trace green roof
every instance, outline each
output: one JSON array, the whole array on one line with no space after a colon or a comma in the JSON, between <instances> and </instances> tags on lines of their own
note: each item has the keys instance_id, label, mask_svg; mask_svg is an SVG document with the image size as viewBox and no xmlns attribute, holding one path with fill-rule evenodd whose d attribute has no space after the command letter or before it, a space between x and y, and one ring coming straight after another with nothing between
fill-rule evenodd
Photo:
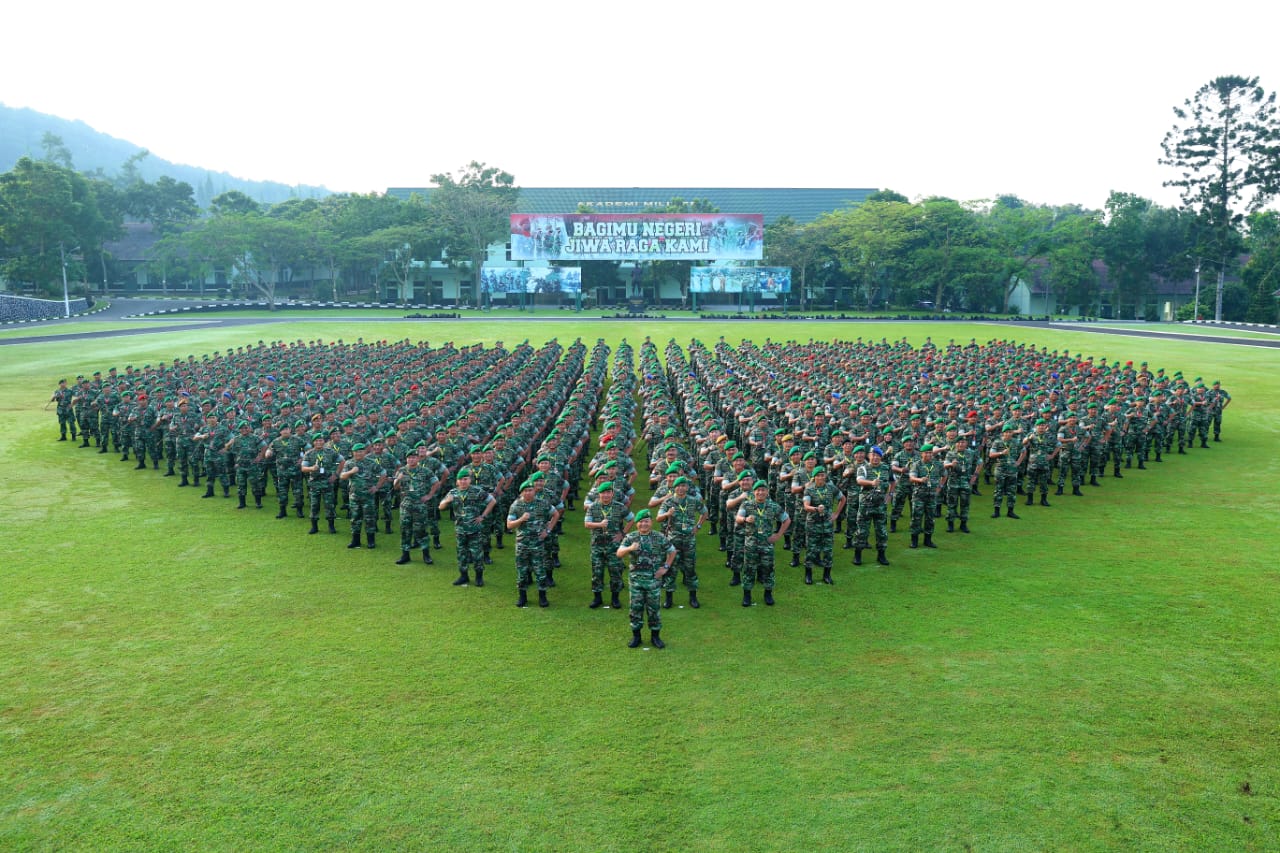
<instances>
[{"instance_id":1,"label":"green roof","mask_svg":"<svg viewBox=\"0 0 1280 853\"><path fill-rule=\"evenodd\" d=\"M676 187L654 188L583 187L577 188L521 187L517 212L538 214L574 213L582 203L601 213L637 213L647 208L666 205L674 196L688 201L705 198L722 213L762 213L767 224L786 214L799 223L811 222L823 213L860 204L877 189L871 188L685 188ZM405 200L414 192L428 199L434 188L392 187L387 190L388 195Z\"/></svg>"}]
</instances>

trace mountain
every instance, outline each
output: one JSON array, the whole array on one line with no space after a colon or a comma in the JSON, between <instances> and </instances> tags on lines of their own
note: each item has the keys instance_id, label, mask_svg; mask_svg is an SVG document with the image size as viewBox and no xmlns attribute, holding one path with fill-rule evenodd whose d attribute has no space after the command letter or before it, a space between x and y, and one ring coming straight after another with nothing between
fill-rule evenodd
<instances>
[{"instance_id":1,"label":"mountain","mask_svg":"<svg viewBox=\"0 0 1280 853\"><path fill-rule=\"evenodd\" d=\"M79 171L92 172L99 170L108 177L116 176L127 159L142 150L141 146L97 131L81 121L73 121L23 108L13 108L0 103L0 171L8 171L22 156L43 157L42 139L46 132L59 136L72 155L74 167ZM193 186L197 202L204 208L212 197L229 190L239 190L260 202L275 203L295 197L323 197L333 193L325 187L292 186L276 182L246 180L229 174L170 162L151 155L142 160L137 169L144 179L151 183L164 174Z\"/></svg>"}]
</instances>

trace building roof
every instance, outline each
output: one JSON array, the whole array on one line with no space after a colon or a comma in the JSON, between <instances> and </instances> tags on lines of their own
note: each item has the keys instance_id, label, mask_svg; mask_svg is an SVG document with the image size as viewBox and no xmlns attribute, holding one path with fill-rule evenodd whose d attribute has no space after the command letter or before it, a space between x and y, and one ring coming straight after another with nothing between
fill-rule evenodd
<instances>
[{"instance_id":1,"label":"building roof","mask_svg":"<svg viewBox=\"0 0 1280 853\"><path fill-rule=\"evenodd\" d=\"M767 225L785 214L800 224L811 222L824 213L860 204L877 189L873 188L793 188L587 187L521 187L517 212L539 214L574 213L580 205L588 205L597 213L636 213L648 208L664 206L677 196L687 202L696 199L706 199L722 213L761 213ZM386 194L405 200L414 192L428 199L435 188L391 187Z\"/></svg>"},{"instance_id":2,"label":"building roof","mask_svg":"<svg viewBox=\"0 0 1280 853\"><path fill-rule=\"evenodd\" d=\"M118 240L104 242L103 249L118 261L137 262L151 260L150 251L159 238L151 223L128 221L123 224L123 233Z\"/></svg>"}]
</instances>

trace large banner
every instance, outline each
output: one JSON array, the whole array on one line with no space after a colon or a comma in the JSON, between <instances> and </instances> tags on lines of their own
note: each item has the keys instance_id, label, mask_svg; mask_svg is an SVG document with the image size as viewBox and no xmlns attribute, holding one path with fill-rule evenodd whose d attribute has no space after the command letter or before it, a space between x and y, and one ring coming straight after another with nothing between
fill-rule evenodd
<instances>
[{"instance_id":1,"label":"large banner","mask_svg":"<svg viewBox=\"0 0 1280 853\"><path fill-rule=\"evenodd\" d=\"M764 228L762 214L708 214L655 213L651 214L514 214L510 216L511 238L511 256L513 260L618 260L758 260L762 258Z\"/></svg>"},{"instance_id":2,"label":"large banner","mask_svg":"<svg viewBox=\"0 0 1280 853\"><path fill-rule=\"evenodd\" d=\"M481 269L481 292L493 294L516 293L564 293L575 294L581 292L581 268L540 266L518 268L483 265Z\"/></svg>"},{"instance_id":3,"label":"large banner","mask_svg":"<svg viewBox=\"0 0 1280 853\"><path fill-rule=\"evenodd\" d=\"M776 293L789 293L791 289L791 268L777 267L751 267L703 266L690 269L690 292L699 294Z\"/></svg>"}]
</instances>

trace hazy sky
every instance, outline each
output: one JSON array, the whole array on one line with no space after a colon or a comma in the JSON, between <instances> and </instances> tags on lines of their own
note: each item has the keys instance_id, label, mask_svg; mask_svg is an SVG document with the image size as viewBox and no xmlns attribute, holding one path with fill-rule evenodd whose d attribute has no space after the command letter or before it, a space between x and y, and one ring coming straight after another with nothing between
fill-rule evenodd
<instances>
[{"instance_id":1,"label":"hazy sky","mask_svg":"<svg viewBox=\"0 0 1280 853\"><path fill-rule=\"evenodd\" d=\"M879 10L848 2L627 2L291 3L27 3L5 11L6 46L0 53L0 102L82 121L170 160L243 176L363 192L427 184L432 173L457 169L474 158L509 170L523 186L635 186L890 187L913 197L937 194L966 200L1010 192L1036 202L1101 206L1113 188L1176 204L1177 194L1160 186L1173 172L1157 164L1161 140L1174 121L1171 109L1217 75L1259 76L1268 89L1280 89L1280 52L1274 48L1280 3L1232 3L887 3Z\"/></svg>"}]
</instances>

